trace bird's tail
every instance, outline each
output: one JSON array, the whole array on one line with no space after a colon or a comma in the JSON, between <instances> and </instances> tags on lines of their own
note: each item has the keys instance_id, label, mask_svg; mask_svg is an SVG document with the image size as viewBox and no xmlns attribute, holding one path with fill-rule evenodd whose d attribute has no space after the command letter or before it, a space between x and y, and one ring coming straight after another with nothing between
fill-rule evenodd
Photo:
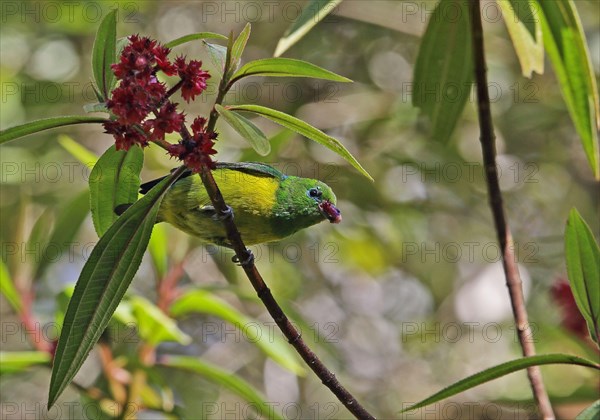
<instances>
[{"instance_id":1,"label":"bird's tail","mask_svg":"<svg viewBox=\"0 0 600 420\"><path fill-rule=\"evenodd\" d=\"M141 194L145 194L149 192L152 188L163 180L166 176L147 182L141 185L139 191ZM127 209L133 205L133 203L127 203L118 205L114 208L114 212L119 216L123 214ZM157 217L156 223L158 223L162 220L160 216L160 211ZM183 175L183 177L190 175L188 173L187 175Z\"/></svg>"},{"instance_id":2,"label":"bird's tail","mask_svg":"<svg viewBox=\"0 0 600 420\"><path fill-rule=\"evenodd\" d=\"M127 209L133 205L133 203L127 203L125 204L121 204L115 207L113 212L119 216L123 214Z\"/></svg>"},{"instance_id":3,"label":"bird's tail","mask_svg":"<svg viewBox=\"0 0 600 420\"><path fill-rule=\"evenodd\" d=\"M150 189L161 181L164 177L145 183L140 186L140 191L138 191L142 194L146 194ZM114 209L114 213L118 215L119 216L123 214L127 209L133 205L133 203L124 203L126 204L121 204L116 206Z\"/></svg>"},{"instance_id":4,"label":"bird's tail","mask_svg":"<svg viewBox=\"0 0 600 420\"><path fill-rule=\"evenodd\" d=\"M116 215L121 216L127 209L133 205L133 203L127 203L125 204L121 204L116 206L113 211ZM159 223L163 221L160 210L154 223Z\"/></svg>"}]
</instances>

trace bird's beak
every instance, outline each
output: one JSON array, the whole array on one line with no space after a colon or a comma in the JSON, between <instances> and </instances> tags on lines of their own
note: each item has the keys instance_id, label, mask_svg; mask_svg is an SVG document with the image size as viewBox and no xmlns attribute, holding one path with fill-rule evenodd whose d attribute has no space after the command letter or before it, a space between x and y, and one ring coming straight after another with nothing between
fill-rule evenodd
<instances>
[{"instance_id":1,"label":"bird's beak","mask_svg":"<svg viewBox=\"0 0 600 420\"><path fill-rule=\"evenodd\" d=\"M342 218L340 210L333 205L329 200L324 200L318 204L319 209L322 215L332 223L336 224L341 222Z\"/></svg>"}]
</instances>

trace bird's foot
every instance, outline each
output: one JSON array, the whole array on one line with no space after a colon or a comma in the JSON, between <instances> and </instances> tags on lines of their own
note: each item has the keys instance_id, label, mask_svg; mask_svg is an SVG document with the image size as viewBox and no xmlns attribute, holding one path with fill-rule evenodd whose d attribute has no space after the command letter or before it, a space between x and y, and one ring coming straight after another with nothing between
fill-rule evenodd
<instances>
[{"instance_id":1,"label":"bird's foot","mask_svg":"<svg viewBox=\"0 0 600 420\"><path fill-rule=\"evenodd\" d=\"M203 208L207 211L210 211L212 214L211 218L216 221L223 221L229 219L233 219L234 215L233 210L230 206L227 205L227 209L224 211L217 212L213 206L207 206Z\"/></svg>"},{"instance_id":2,"label":"bird's foot","mask_svg":"<svg viewBox=\"0 0 600 420\"><path fill-rule=\"evenodd\" d=\"M247 249L246 250L246 257L247 258L242 261L241 262L237 255L232 256L232 261L240 266L245 267L252 265L254 262L255 258L251 250Z\"/></svg>"},{"instance_id":3,"label":"bird's foot","mask_svg":"<svg viewBox=\"0 0 600 420\"><path fill-rule=\"evenodd\" d=\"M218 216L220 220L234 219L234 213L232 208L228 205L227 204L227 208L225 211L221 211L221 214Z\"/></svg>"}]
</instances>

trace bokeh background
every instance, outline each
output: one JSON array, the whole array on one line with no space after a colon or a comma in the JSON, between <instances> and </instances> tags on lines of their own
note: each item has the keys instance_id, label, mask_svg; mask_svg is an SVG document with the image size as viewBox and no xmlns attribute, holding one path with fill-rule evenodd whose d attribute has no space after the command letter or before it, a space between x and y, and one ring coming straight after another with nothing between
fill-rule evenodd
<instances>
[{"instance_id":1,"label":"bokeh background","mask_svg":"<svg viewBox=\"0 0 600 420\"><path fill-rule=\"evenodd\" d=\"M266 161L288 174L322 179L335 190L344 221L339 225L320 224L278 243L253 247L260 271L307 341L354 394L380 418L399 418L399 410L470 374L520 356L483 179L473 94L449 144L441 144L428 138L427 122L411 104L412 74L422 34L436 2L346 0L283 56L306 60L354 80L350 85L303 79L248 78L231 91L225 103L257 103L296 115L339 139L375 178L372 184L327 149L264 120L253 120L272 138L273 152L264 158L255 154L244 140L221 121L218 148L219 161ZM543 75L524 78L497 5L485 1L484 28L502 187L539 353L564 352L599 358L576 328L564 327L566 292L557 285L566 278L562 237L569 209L576 207L598 235L598 191L549 62ZM272 56L278 41L306 3L295 1L246 1L2 2L0 37L1 128L45 117L83 113L82 106L93 101L90 55L97 26L110 7L119 6L118 37L140 32L165 42L192 32L237 33L250 21L253 29L243 61ZM19 289L35 291L32 306L41 340L54 338L61 293L73 285L97 237L89 215L79 224L67 250L52 253L42 246L61 216L85 212L89 169L58 143L59 135L68 135L98 156L113 143L100 126L90 125L47 131L0 147L2 260ZM299 377L266 357L254 342L216 316L196 315L179 320L179 327L192 338L192 344L162 343L157 354L194 354L248 381L288 418L347 418L351 417L311 372ZM163 231L168 250L168 267L183 267L182 285L211 291L248 316L270 326L262 341L279 334L242 272L230 262L230 251L206 246L166 225ZM525 373L516 373L405 417L410 418L528 418L536 414ZM0 408L3 418L76 418L98 412L84 413L74 387L59 400L62 410L45 413L50 370L44 366L0 376ZM172 389L172 398L187 418L252 418L256 415L241 398L208 379L185 372L162 370L157 381ZM598 376L582 367L554 366L542 368L546 386L561 418L572 416L598 397ZM33 349L22 319L2 300L2 352ZM596 75L600 73L600 10L596 1L578 0L576 4L586 33ZM201 41L178 46L176 53L202 59L214 76L203 98L186 108L187 116L206 115L213 102L217 72ZM129 292L155 302L158 273L150 258L145 258ZM144 181L163 175L175 164L160 148L148 148L142 177ZM116 357L133 357L140 341L134 332L110 340ZM78 380L83 387L103 382L98 355L93 353ZM139 418L164 418L164 412L138 412Z\"/></svg>"}]
</instances>

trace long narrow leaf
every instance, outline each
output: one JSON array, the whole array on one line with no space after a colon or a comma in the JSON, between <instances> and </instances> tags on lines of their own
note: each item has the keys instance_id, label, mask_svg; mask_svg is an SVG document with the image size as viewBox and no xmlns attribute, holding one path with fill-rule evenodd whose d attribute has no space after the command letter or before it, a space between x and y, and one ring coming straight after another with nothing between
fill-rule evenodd
<instances>
[{"instance_id":1,"label":"long narrow leaf","mask_svg":"<svg viewBox=\"0 0 600 420\"><path fill-rule=\"evenodd\" d=\"M34 224L32 229L27 239L26 249L39 249L40 251L45 248L46 244L51 232L53 216L51 209L47 208L42 213L37 219Z\"/></svg>"},{"instance_id":2,"label":"long narrow leaf","mask_svg":"<svg viewBox=\"0 0 600 420\"><path fill-rule=\"evenodd\" d=\"M92 170L89 178L90 198L90 205L93 223L97 233L101 237L116 219L115 209L118 205L132 203L137 200L140 183L140 174L143 164L143 151L137 146L132 147L127 151L121 150L117 151L114 144L102 155Z\"/></svg>"},{"instance_id":3,"label":"long narrow leaf","mask_svg":"<svg viewBox=\"0 0 600 420\"><path fill-rule=\"evenodd\" d=\"M228 38L225 36L217 33L209 32L202 32L186 35L171 41L164 45L168 48L173 48L188 42L196 40L209 39L220 39L225 40Z\"/></svg>"},{"instance_id":4,"label":"long narrow leaf","mask_svg":"<svg viewBox=\"0 0 600 420\"><path fill-rule=\"evenodd\" d=\"M262 156L268 155L271 149L270 144L264 133L249 120L241 115L232 111L230 111L223 107L217 104L215 107L218 112L227 122L237 132L245 139L246 139L257 153Z\"/></svg>"},{"instance_id":5,"label":"long narrow leaf","mask_svg":"<svg viewBox=\"0 0 600 420\"><path fill-rule=\"evenodd\" d=\"M229 75L236 71L238 67L241 60L241 57L245 48L250 35L251 29L250 23L247 23L234 42L231 51L231 62L229 66Z\"/></svg>"},{"instance_id":6,"label":"long narrow leaf","mask_svg":"<svg viewBox=\"0 0 600 420\"><path fill-rule=\"evenodd\" d=\"M267 404L264 396L250 384L239 377L221 368L203 361L197 358L188 356L167 356L161 360L161 364L172 368L183 369L203 376L221 385L240 396L254 406L261 418L278 419L283 419L275 410L272 404Z\"/></svg>"},{"instance_id":7,"label":"long narrow leaf","mask_svg":"<svg viewBox=\"0 0 600 420\"><path fill-rule=\"evenodd\" d=\"M108 113L109 111L107 106L105 102L99 103L101 102L98 102L94 103L89 103L84 105L83 108L86 113L101 112ZM111 85L111 91L113 89L117 79L113 79L113 85Z\"/></svg>"},{"instance_id":8,"label":"long narrow leaf","mask_svg":"<svg viewBox=\"0 0 600 420\"><path fill-rule=\"evenodd\" d=\"M263 329L262 324L257 321L247 317L223 300L211 293L203 290L192 290L185 293L174 302L170 309L171 314L176 317L182 316L191 313L198 313L209 314L220 318L230 323L240 330L251 342L255 344L268 356L285 368L298 375L303 376L305 373L305 369L298 361L294 353L290 349L289 345L279 338L274 338Z\"/></svg>"},{"instance_id":9,"label":"long narrow leaf","mask_svg":"<svg viewBox=\"0 0 600 420\"><path fill-rule=\"evenodd\" d=\"M469 12L466 0L441 0L432 14L422 41L414 69L413 105L420 108L429 118L431 122L431 132L433 139L444 142L450 138L467 102L471 89L473 77L473 64ZM448 19L450 15L457 15L456 19Z\"/></svg>"},{"instance_id":10,"label":"long narrow leaf","mask_svg":"<svg viewBox=\"0 0 600 420\"><path fill-rule=\"evenodd\" d=\"M349 79L310 63L300 60L284 58L268 58L251 61L247 63L234 74L232 78L232 82L248 76L296 77L308 77L329 80L339 82L352 82Z\"/></svg>"},{"instance_id":11,"label":"long narrow leaf","mask_svg":"<svg viewBox=\"0 0 600 420\"><path fill-rule=\"evenodd\" d=\"M51 234L45 245L35 272L34 278L39 279L44 273L46 269L54 260L58 256L62 255L73 243L73 239L79 230L89 211L89 192L85 190L63 205L55 223Z\"/></svg>"},{"instance_id":12,"label":"long narrow leaf","mask_svg":"<svg viewBox=\"0 0 600 420\"><path fill-rule=\"evenodd\" d=\"M52 406L78 371L105 328L137 271L147 246L161 201L166 191L184 171L182 167L167 177L134 204L109 228L96 245L83 268L68 306L56 352L53 366L49 394L48 407Z\"/></svg>"},{"instance_id":13,"label":"long narrow leaf","mask_svg":"<svg viewBox=\"0 0 600 420\"><path fill-rule=\"evenodd\" d=\"M577 415L576 420L596 420L600 419L600 400L596 400L594 403L585 409L580 413Z\"/></svg>"},{"instance_id":14,"label":"long narrow leaf","mask_svg":"<svg viewBox=\"0 0 600 420\"><path fill-rule=\"evenodd\" d=\"M544 53L541 24L534 9L538 5L530 0L496 0L500 7L510 36L521 66L523 76L531 78L533 71L543 75L544 67Z\"/></svg>"},{"instance_id":15,"label":"long narrow leaf","mask_svg":"<svg viewBox=\"0 0 600 420\"><path fill-rule=\"evenodd\" d=\"M283 37L279 40L274 55L276 57L280 56L305 35L319 22L323 19L340 4L342 0L311 0L304 8L301 14L291 26L286 31Z\"/></svg>"},{"instance_id":16,"label":"long narrow leaf","mask_svg":"<svg viewBox=\"0 0 600 420\"><path fill-rule=\"evenodd\" d=\"M82 116L64 116L62 117L55 117L33 121L28 123L8 128L4 130L0 131L0 144L8 142L24 136L50 129L70 125L90 123L102 123L107 121L106 118Z\"/></svg>"},{"instance_id":17,"label":"long narrow leaf","mask_svg":"<svg viewBox=\"0 0 600 420\"><path fill-rule=\"evenodd\" d=\"M20 312L22 307L22 303L21 298L14 285L13 281L3 260L0 259L0 291L6 299L16 312Z\"/></svg>"},{"instance_id":18,"label":"long narrow leaf","mask_svg":"<svg viewBox=\"0 0 600 420\"><path fill-rule=\"evenodd\" d=\"M548 354L546 355L539 355L513 360L490 368L459 381L425 399L402 410L401 412L405 412L426 406L482 384L514 372L534 366L553 364L567 364L584 366L600 370L600 365L591 361L575 356L563 354Z\"/></svg>"},{"instance_id":19,"label":"long narrow leaf","mask_svg":"<svg viewBox=\"0 0 600 420\"><path fill-rule=\"evenodd\" d=\"M210 57L213 64L216 68L218 72L222 75L225 67L225 63L227 52L227 48L223 46L216 44L209 43L205 41L202 41L206 47Z\"/></svg>"},{"instance_id":20,"label":"long narrow leaf","mask_svg":"<svg viewBox=\"0 0 600 420\"><path fill-rule=\"evenodd\" d=\"M589 227L582 218L576 209L571 209L565 232L565 247L567 270L571 287L577 306L585 319L592 338L596 343L600 343L599 339L600 333L600 250Z\"/></svg>"},{"instance_id":21,"label":"long narrow leaf","mask_svg":"<svg viewBox=\"0 0 600 420\"><path fill-rule=\"evenodd\" d=\"M159 278L163 279L167 272L168 256L168 249L169 243L165 227L163 224L157 224L154 228L151 236L148 249L149 251Z\"/></svg>"},{"instance_id":22,"label":"long narrow leaf","mask_svg":"<svg viewBox=\"0 0 600 420\"><path fill-rule=\"evenodd\" d=\"M190 344L191 339L188 335L181 331L175 321L160 310L155 304L140 296L133 296L128 300L137 325L138 333L143 340L148 343L155 346L163 342L170 341L174 341L184 345Z\"/></svg>"},{"instance_id":23,"label":"long narrow leaf","mask_svg":"<svg viewBox=\"0 0 600 420\"><path fill-rule=\"evenodd\" d=\"M91 169L93 168L98 159L97 155L73 139L69 136L65 135L59 135L58 140L59 144L74 157L79 160L79 162L85 165Z\"/></svg>"},{"instance_id":24,"label":"long narrow leaf","mask_svg":"<svg viewBox=\"0 0 600 420\"><path fill-rule=\"evenodd\" d=\"M104 99L108 98L110 94L110 90L113 83L114 75L110 66L116 62L116 16L117 10L115 9L107 14L100 24L95 39L92 54L92 68L96 84Z\"/></svg>"},{"instance_id":25,"label":"long narrow leaf","mask_svg":"<svg viewBox=\"0 0 600 420\"><path fill-rule=\"evenodd\" d=\"M358 162L346 148L336 139L326 134L307 123L297 118L273 109L256 105L237 105L226 107L230 110L235 110L253 112L271 120L328 148L339 155L347 161L364 176L373 181L373 179L363 167Z\"/></svg>"},{"instance_id":26,"label":"long narrow leaf","mask_svg":"<svg viewBox=\"0 0 600 420\"><path fill-rule=\"evenodd\" d=\"M578 13L572 0L561 0L543 1L537 0L542 11L541 16L544 43L560 85L562 93L572 120L581 139L582 145L595 178L600 180L600 165L598 161L598 130L600 126L600 108L598 91L589 53Z\"/></svg>"},{"instance_id":27,"label":"long narrow leaf","mask_svg":"<svg viewBox=\"0 0 600 420\"><path fill-rule=\"evenodd\" d=\"M50 353L39 351L19 351L17 352L0 352L0 373L3 374L20 372L34 365L45 365L49 363L51 359Z\"/></svg>"}]
</instances>

